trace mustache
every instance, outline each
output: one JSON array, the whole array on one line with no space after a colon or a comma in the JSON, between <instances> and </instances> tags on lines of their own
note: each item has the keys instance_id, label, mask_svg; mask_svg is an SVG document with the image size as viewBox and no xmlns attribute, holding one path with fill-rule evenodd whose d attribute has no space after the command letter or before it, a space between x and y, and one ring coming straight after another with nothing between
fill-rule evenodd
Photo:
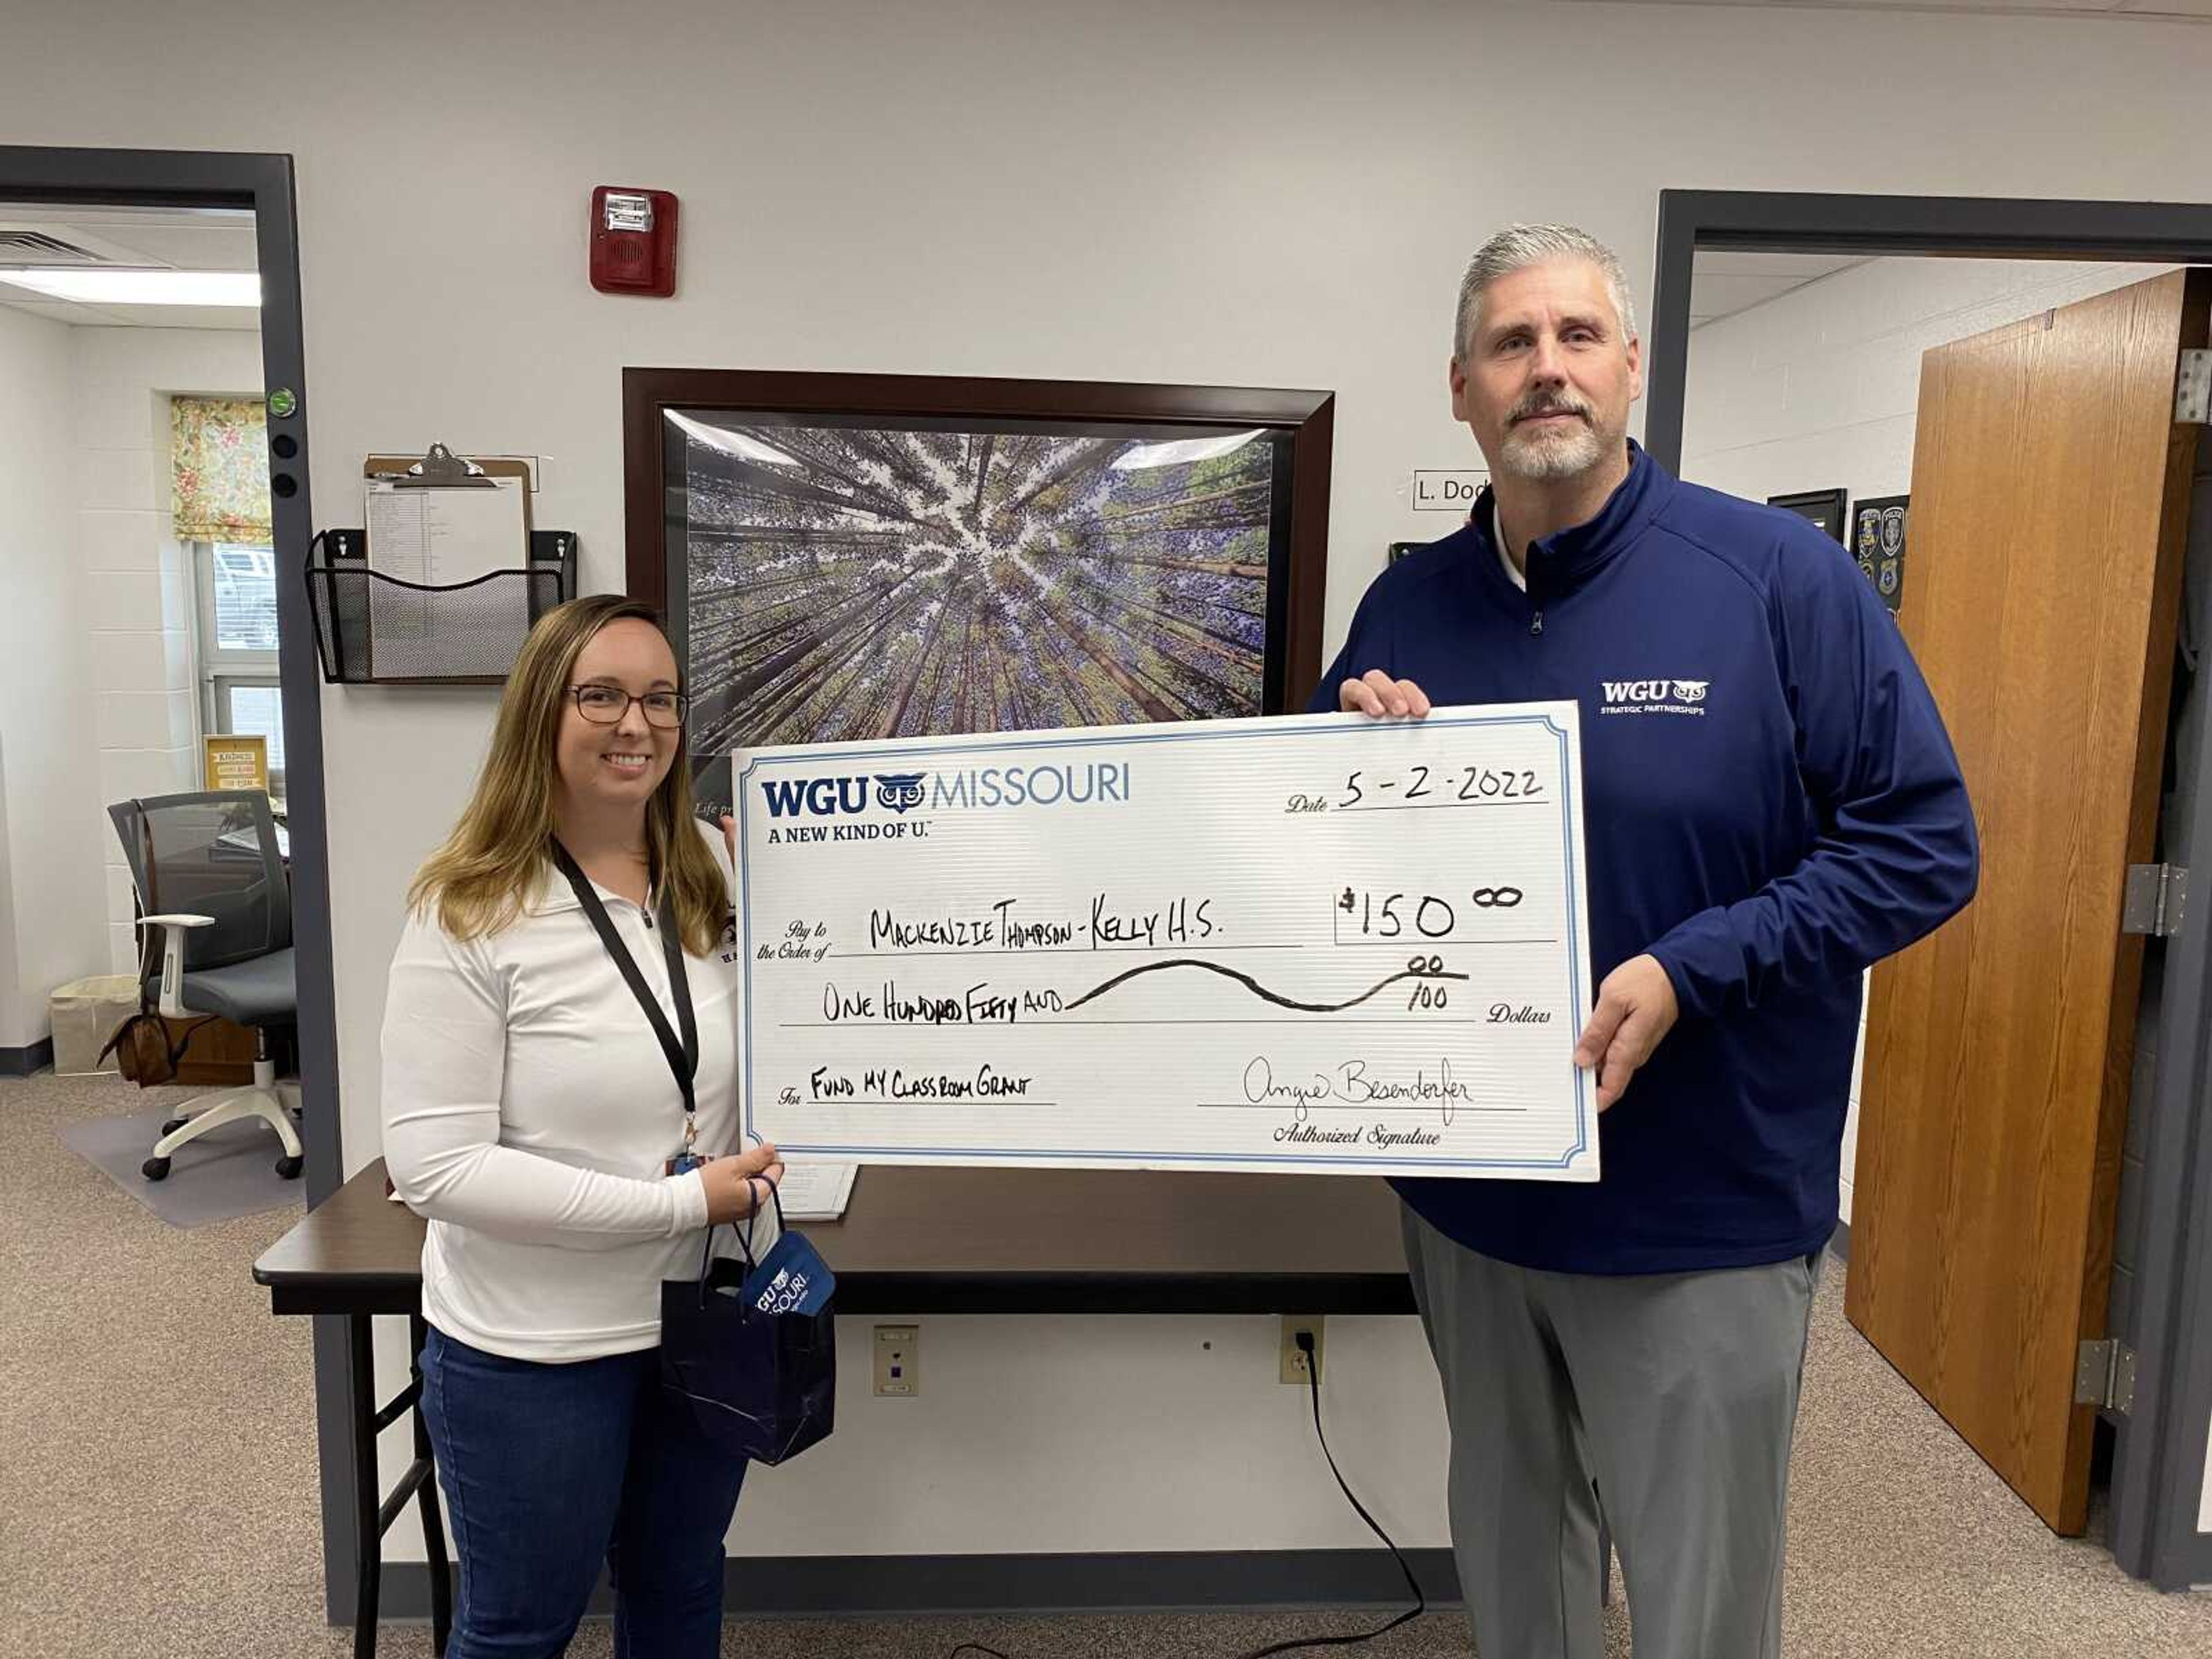
<instances>
[{"instance_id":1,"label":"mustache","mask_svg":"<svg viewBox=\"0 0 2212 1659\"><path fill-rule=\"evenodd\" d=\"M1509 418L1510 423L1516 424L1538 416L1558 414L1571 415L1589 421L1591 411L1589 404L1577 401L1549 397L1540 397L1524 402L1514 409Z\"/></svg>"}]
</instances>

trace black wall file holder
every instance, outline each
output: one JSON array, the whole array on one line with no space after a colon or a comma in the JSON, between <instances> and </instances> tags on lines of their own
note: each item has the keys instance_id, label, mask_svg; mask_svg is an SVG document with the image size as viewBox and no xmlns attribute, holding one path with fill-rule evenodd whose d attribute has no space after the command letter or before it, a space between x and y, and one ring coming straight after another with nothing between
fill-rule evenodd
<instances>
[{"instance_id":1,"label":"black wall file holder","mask_svg":"<svg viewBox=\"0 0 2212 1659\"><path fill-rule=\"evenodd\" d=\"M319 532L309 547L305 571L323 677L331 684L501 684L511 671L530 626L576 592L577 538L573 532L532 530L529 562L451 586L425 586L370 569L365 531L348 527Z\"/></svg>"}]
</instances>

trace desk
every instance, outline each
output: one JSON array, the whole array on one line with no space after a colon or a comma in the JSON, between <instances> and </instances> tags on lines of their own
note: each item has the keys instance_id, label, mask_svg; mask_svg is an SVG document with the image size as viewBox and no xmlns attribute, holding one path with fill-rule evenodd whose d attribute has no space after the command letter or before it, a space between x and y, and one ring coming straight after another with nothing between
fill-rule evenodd
<instances>
[{"instance_id":1,"label":"desk","mask_svg":"<svg viewBox=\"0 0 2212 1659\"><path fill-rule=\"evenodd\" d=\"M1401 1253L1398 1203L1382 1182L1360 1177L882 1166L862 1169L842 1221L798 1223L833 1267L840 1314L1410 1314L1414 1310ZM339 1314L349 1317L357 1522L356 1656L374 1654L382 1535L410 1499L420 1504L431 1580L434 1647L442 1653L450 1620L448 1572L429 1443L420 1410L420 1255L426 1224L386 1196L381 1160L365 1168L270 1247L252 1270L278 1315ZM379 1313L410 1318L410 1382L381 1409L374 1400L368 1321ZM416 1459L391 1495L377 1500L376 1434L411 1410Z\"/></svg>"}]
</instances>

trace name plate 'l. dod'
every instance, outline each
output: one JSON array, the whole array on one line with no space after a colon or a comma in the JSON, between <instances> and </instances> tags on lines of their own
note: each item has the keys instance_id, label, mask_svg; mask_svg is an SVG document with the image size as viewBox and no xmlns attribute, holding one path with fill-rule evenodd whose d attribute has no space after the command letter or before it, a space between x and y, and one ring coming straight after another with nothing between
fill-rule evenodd
<instances>
[{"instance_id":1,"label":"name plate 'l. dod'","mask_svg":"<svg viewBox=\"0 0 2212 1659\"><path fill-rule=\"evenodd\" d=\"M1577 708L1560 702L1442 709L1417 723L1331 715L761 749L733 757L742 852L738 945L746 968L741 1084L746 1126L793 1154L881 1162L1237 1169L1592 1180L1599 1174L1594 1088L1571 1057L1590 1000Z\"/></svg>"}]
</instances>

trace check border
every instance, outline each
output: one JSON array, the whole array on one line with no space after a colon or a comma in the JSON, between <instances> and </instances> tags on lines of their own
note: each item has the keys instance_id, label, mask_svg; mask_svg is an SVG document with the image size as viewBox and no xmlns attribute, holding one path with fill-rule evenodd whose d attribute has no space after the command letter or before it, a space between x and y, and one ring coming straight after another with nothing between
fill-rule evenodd
<instances>
[{"instance_id":1,"label":"check border","mask_svg":"<svg viewBox=\"0 0 2212 1659\"><path fill-rule=\"evenodd\" d=\"M778 1150L789 1154L849 1158L877 1156L1027 1163L1043 1158L1097 1160L1113 1156L1129 1164L1262 1164L1387 1174L1390 1179L1422 1178L1417 1171L1378 1169L1394 1160L1325 1152L1233 1153L1134 1151L1117 1156L1088 1149L895 1146L783 1141ZM896 746L834 744L839 763L892 757L902 766L938 753L1069 749L1109 744L1275 739L1289 734L1267 729L1273 719L1247 721L1164 725L1158 731L1042 734L967 734L941 740L905 739ZM781 764L819 767L830 745L815 745L789 755L750 754L735 777L738 830L739 929L744 970L744 1073L740 1103L741 1133L753 1137L753 972L757 960L750 906L750 872L742 852L749 846L754 793L747 786L759 769ZM1578 935L1578 839L1575 833L1577 775L1569 748L1569 732L1546 713L1432 714L1421 723L1427 728L1540 725L1559 744L1560 765L1560 843L1566 866L1565 896L1571 940ZM1422 1159L1426 1169L1564 1169L1590 1147L1593 1127L1589 1072L1575 1071L1575 1140L1555 1158ZM1569 949L1569 1006L1578 1023L1587 1018L1582 951ZM1313 726L1301 738L1367 733L1370 723Z\"/></svg>"}]
</instances>

